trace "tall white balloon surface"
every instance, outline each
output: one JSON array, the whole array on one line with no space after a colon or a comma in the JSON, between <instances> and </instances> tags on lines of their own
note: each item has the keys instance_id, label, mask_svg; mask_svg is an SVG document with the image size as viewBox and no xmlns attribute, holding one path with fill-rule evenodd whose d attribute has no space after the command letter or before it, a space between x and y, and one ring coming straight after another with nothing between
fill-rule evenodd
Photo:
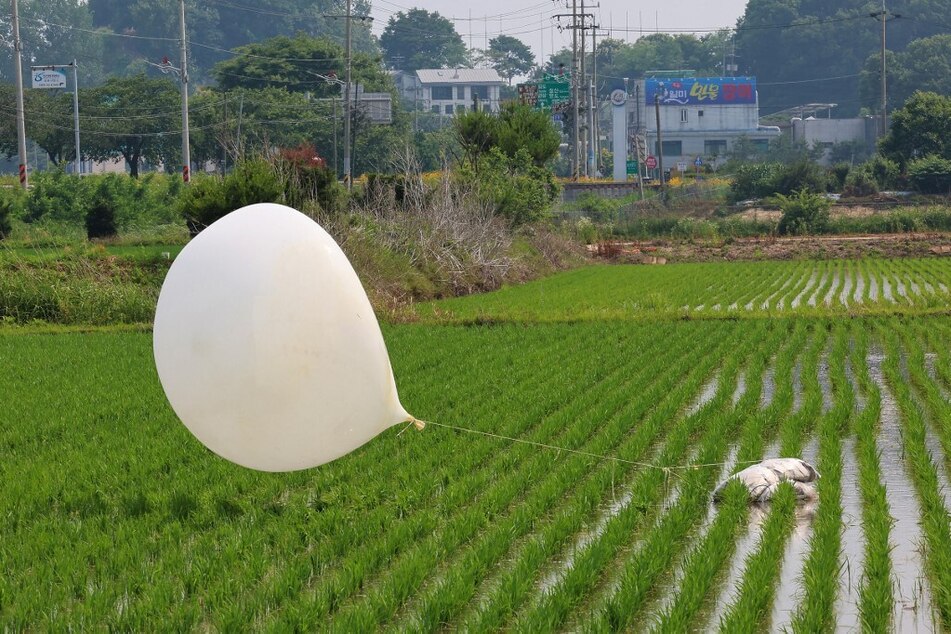
<instances>
[{"instance_id":1,"label":"tall white balloon surface","mask_svg":"<svg viewBox=\"0 0 951 634\"><path fill-rule=\"evenodd\" d=\"M156 311L153 340L155 360L160 380L174 411L194 435L216 454L241 465L264 471L289 471L313 467L347 454L392 425L413 419L400 404L386 346L369 300L353 268L335 241L316 223L296 210L277 204L254 204L230 213L201 232L176 258L163 284Z\"/></svg>"}]
</instances>

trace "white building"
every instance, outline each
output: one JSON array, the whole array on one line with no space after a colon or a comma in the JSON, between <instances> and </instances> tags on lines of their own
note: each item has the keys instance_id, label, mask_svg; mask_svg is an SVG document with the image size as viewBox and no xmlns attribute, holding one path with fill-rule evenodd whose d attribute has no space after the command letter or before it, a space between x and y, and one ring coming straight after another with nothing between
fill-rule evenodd
<instances>
[{"instance_id":1,"label":"white building","mask_svg":"<svg viewBox=\"0 0 951 634\"><path fill-rule=\"evenodd\" d=\"M500 100L500 89L505 83L494 69L421 69L412 74L399 72L393 75L404 103L416 109L444 115L449 115L472 110L478 102L478 108L498 113Z\"/></svg>"},{"instance_id":2,"label":"white building","mask_svg":"<svg viewBox=\"0 0 951 634\"><path fill-rule=\"evenodd\" d=\"M676 171L678 163L686 163L691 172L698 157L703 164L721 164L737 140L743 138L765 149L770 141L781 135L779 127L760 125L756 79L752 77L731 77L669 78L651 77L636 82L627 106L631 123L631 133L645 139L648 154L659 157L662 148L664 168ZM657 144L657 114L659 110L662 147Z\"/></svg>"}]
</instances>

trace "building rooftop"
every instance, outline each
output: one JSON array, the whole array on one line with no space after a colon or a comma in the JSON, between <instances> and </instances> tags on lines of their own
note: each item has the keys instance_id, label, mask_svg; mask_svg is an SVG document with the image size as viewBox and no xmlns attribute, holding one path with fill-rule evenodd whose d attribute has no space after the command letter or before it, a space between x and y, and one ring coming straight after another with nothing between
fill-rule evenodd
<instances>
[{"instance_id":1,"label":"building rooftop","mask_svg":"<svg viewBox=\"0 0 951 634\"><path fill-rule=\"evenodd\" d=\"M420 69L415 72L421 84L472 84L476 83L487 84L505 84L495 69L469 69L465 68L451 69Z\"/></svg>"}]
</instances>

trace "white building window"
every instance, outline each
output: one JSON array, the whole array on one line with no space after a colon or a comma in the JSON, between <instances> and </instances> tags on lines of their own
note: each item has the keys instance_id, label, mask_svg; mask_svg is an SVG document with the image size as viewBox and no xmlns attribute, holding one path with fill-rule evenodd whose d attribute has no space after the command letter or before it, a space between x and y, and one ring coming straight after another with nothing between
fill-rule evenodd
<instances>
[{"instance_id":1,"label":"white building window","mask_svg":"<svg viewBox=\"0 0 951 634\"><path fill-rule=\"evenodd\" d=\"M687 109L682 109L680 115L680 121L683 122L687 122L688 120L688 113Z\"/></svg>"}]
</instances>

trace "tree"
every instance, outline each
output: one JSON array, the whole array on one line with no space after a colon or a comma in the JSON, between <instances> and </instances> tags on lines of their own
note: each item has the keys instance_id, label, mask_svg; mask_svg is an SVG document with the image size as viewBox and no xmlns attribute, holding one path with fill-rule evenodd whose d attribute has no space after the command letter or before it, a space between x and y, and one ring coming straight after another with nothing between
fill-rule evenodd
<instances>
[{"instance_id":1,"label":"tree","mask_svg":"<svg viewBox=\"0 0 951 634\"><path fill-rule=\"evenodd\" d=\"M939 35L912 41L903 52L886 51L888 101L891 109L901 106L917 90L937 93L944 95L951 95L951 35ZM861 95L863 104L877 111L880 107L881 93L881 53L876 53L868 58L862 73L861 84Z\"/></svg>"},{"instance_id":2,"label":"tree","mask_svg":"<svg viewBox=\"0 0 951 634\"><path fill-rule=\"evenodd\" d=\"M477 168L481 158L495 148L513 160L517 154L522 153L536 166L541 167L558 154L560 137L546 112L535 110L531 107L513 102L506 102L497 117L483 111L473 111L456 116L454 122L456 136L463 151L467 163Z\"/></svg>"},{"instance_id":3,"label":"tree","mask_svg":"<svg viewBox=\"0 0 951 634\"><path fill-rule=\"evenodd\" d=\"M466 47L461 37L456 31L451 21L443 17L439 13L413 8L390 17L381 37L380 42L388 67L411 72L423 68L440 68L464 66L468 63Z\"/></svg>"},{"instance_id":4,"label":"tree","mask_svg":"<svg viewBox=\"0 0 951 634\"><path fill-rule=\"evenodd\" d=\"M63 92L37 89L27 89L24 95L24 107L27 138L35 142L47 155L50 162L55 165L61 165L66 161L74 160L75 152L72 94ZM18 146L15 113L15 87L9 84L0 84L0 102L10 105L5 107L0 107L0 112L7 116L0 117L0 152L10 158L18 153Z\"/></svg>"},{"instance_id":5,"label":"tree","mask_svg":"<svg viewBox=\"0 0 951 634\"><path fill-rule=\"evenodd\" d=\"M489 41L489 48L481 53L480 59L494 69L511 84L512 77L528 75L534 67L534 56L530 48L520 40L514 37L506 35L499 35Z\"/></svg>"},{"instance_id":6,"label":"tree","mask_svg":"<svg viewBox=\"0 0 951 634\"><path fill-rule=\"evenodd\" d=\"M913 158L934 155L944 159L951 159L951 97L928 92L915 92L906 102L904 106L892 114L888 133L880 145L880 151L885 157L895 161L904 169Z\"/></svg>"},{"instance_id":7,"label":"tree","mask_svg":"<svg viewBox=\"0 0 951 634\"><path fill-rule=\"evenodd\" d=\"M95 160L107 160L121 156L127 161L132 177L138 177L141 161L164 162L167 168L180 162L181 126L181 106L179 86L169 78L153 79L143 74L125 78L111 78L99 87L81 93L81 110L89 120L84 142L84 153Z\"/></svg>"},{"instance_id":8,"label":"tree","mask_svg":"<svg viewBox=\"0 0 951 634\"><path fill-rule=\"evenodd\" d=\"M281 88L289 92L308 93L315 97L328 98L341 96L341 85L345 75L345 53L342 46L327 38L299 34L293 37L282 36L236 48L237 57L216 64L212 71L220 89L227 90L238 88L256 89L267 88ZM381 70L378 57L362 53L355 53L352 60L352 81L368 91L395 91L392 80Z\"/></svg>"},{"instance_id":9,"label":"tree","mask_svg":"<svg viewBox=\"0 0 951 634\"><path fill-rule=\"evenodd\" d=\"M193 81L200 81L216 63L232 57L227 51L238 47L288 33L301 33L312 36L320 35L343 41L346 21L332 17L342 11L336 0L261 0L257 2L190 2L186 4L186 22L190 42L189 63ZM117 33L160 39L110 38L114 73L124 74L141 67L135 60L148 59L157 62L167 55L174 60L178 57L179 0L89 0L89 6L94 16L94 24ZM353 21L353 50L374 54L378 52L366 21ZM367 0L356 0L353 9L357 15L367 14L371 11Z\"/></svg>"},{"instance_id":10,"label":"tree","mask_svg":"<svg viewBox=\"0 0 951 634\"><path fill-rule=\"evenodd\" d=\"M91 12L83 0L19 0L21 46L23 50L23 62L25 66L36 65L64 64L76 59L80 60L79 71L81 86L99 81L103 76L102 68L105 51L104 39L91 32L94 28ZM0 81L13 82L12 25L9 16L9 2L0 15L0 39L4 44L0 49Z\"/></svg>"}]
</instances>

